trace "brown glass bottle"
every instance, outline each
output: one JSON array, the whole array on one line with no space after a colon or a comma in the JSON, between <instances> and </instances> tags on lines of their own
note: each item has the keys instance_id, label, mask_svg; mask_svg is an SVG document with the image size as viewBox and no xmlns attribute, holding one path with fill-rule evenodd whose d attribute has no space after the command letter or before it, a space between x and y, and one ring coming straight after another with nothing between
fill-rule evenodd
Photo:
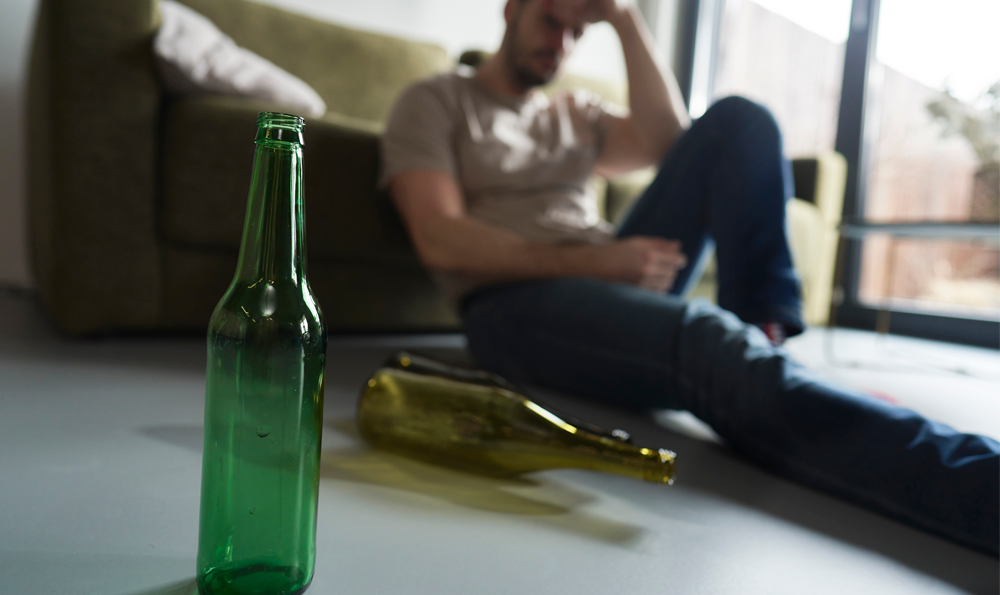
<instances>
[{"instance_id":1,"label":"brown glass bottle","mask_svg":"<svg viewBox=\"0 0 1000 595\"><path fill-rule=\"evenodd\" d=\"M513 475L555 468L580 468L630 476L657 483L672 483L676 455L668 450L637 447L623 440L624 435L611 432L596 432L569 421L525 397L500 378L488 374L452 369L401 352L371 376L358 402L357 421L363 437L374 446L432 462L492 475Z\"/></svg>"}]
</instances>

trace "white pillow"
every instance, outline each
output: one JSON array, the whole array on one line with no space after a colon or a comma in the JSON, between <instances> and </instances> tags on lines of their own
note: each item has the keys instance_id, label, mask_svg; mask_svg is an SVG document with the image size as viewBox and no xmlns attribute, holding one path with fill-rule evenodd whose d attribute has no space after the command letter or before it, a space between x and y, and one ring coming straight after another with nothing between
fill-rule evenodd
<instances>
[{"instance_id":1,"label":"white pillow","mask_svg":"<svg viewBox=\"0 0 1000 595\"><path fill-rule=\"evenodd\" d=\"M238 45L201 14L173 0L161 0L162 25L154 41L154 52L158 69L168 92L180 94L207 92L249 97L279 103L310 117L321 117L326 111L325 103L316 91L304 81L258 55Z\"/></svg>"}]
</instances>

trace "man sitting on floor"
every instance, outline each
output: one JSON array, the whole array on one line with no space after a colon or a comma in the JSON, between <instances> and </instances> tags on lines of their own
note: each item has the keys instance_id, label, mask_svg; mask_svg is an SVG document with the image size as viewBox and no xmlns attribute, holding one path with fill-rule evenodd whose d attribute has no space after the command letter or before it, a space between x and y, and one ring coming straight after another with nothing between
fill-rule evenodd
<instances>
[{"instance_id":1,"label":"man sitting on floor","mask_svg":"<svg viewBox=\"0 0 1000 595\"><path fill-rule=\"evenodd\" d=\"M765 109L740 97L720 100L692 125L673 77L657 60L651 38L636 8L629 2L610 0L508 0L504 12L507 28L500 49L476 70L465 68L415 84L398 100L383 138L383 176L424 264L433 270L460 312L471 351L480 365L516 381L632 407L687 409L712 426L731 446L765 467L974 547L997 552L1000 491L1000 445L988 438L961 434L914 413L820 381L773 345L803 330L799 291L785 233L785 206L792 185L776 122ZM630 111L622 112L586 92L547 97L535 88L552 80L589 22L610 22L620 39L628 73ZM658 175L617 230L601 219L587 181L594 172L611 176L659 163ZM710 242L718 249L718 307L679 298L694 279Z\"/></svg>"}]
</instances>

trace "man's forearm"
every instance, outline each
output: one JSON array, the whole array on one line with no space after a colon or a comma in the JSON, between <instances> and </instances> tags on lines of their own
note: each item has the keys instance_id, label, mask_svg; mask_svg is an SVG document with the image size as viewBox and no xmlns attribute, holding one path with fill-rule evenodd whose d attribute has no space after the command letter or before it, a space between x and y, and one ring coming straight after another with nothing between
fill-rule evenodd
<instances>
[{"instance_id":1,"label":"man's forearm","mask_svg":"<svg viewBox=\"0 0 1000 595\"><path fill-rule=\"evenodd\" d=\"M566 277L588 277L631 284L661 292L669 290L677 272L687 264L678 242L660 238L635 236L603 245L552 245L528 241L510 232L471 218L459 217L426 222L414 237L416 246L425 265L432 269L475 276L479 280L493 283Z\"/></svg>"},{"instance_id":2,"label":"man's forearm","mask_svg":"<svg viewBox=\"0 0 1000 595\"><path fill-rule=\"evenodd\" d=\"M426 222L413 238L421 259L429 268L448 272L470 274L499 281L538 279L573 276L598 276L600 272L597 266L596 247L588 245L551 245L529 241L512 232L466 217L442 218Z\"/></svg>"},{"instance_id":3,"label":"man's forearm","mask_svg":"<svg viewBox=\"0 0 1000 595\"><path fill-rule=\"evenodd\" d=\"M636 6L631 3L609 21L616 31L621 41L628 77L631 118L633 122L636 135L658 161L674 141L691 123L677 82L671 71L661 64L658 58L655 43Z\"/></svg>"},{"instance_id":4,"label":"man's forearm","mask_svg":"<svg viewBox=\"0 0 1000 595\"><path fill-rule=\"evenodd\" d=\"M390 190L397 208L406 222L412 240L421 260L428 268L457 273L463 273L503 281L571 276L598 276L602 274L600 269L599 246L556 246L531 242L511 231L468 216L464 206L464 200L456 182L451 175L436 170L409 170L398 174L392 182Z\"/></svg>"}]
</instances>

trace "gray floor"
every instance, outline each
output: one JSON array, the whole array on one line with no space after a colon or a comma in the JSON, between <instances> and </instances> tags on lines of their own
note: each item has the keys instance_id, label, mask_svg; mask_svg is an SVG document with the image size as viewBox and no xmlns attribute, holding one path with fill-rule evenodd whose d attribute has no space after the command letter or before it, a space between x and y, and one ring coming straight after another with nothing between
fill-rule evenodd
<instances>
[{"instance_id":1,"label":"gray floor","mask_svg":"<svg viewBox=\"0 0 1000 595\"><path fill-rule=\"evenodd\" d=\"M368 450L355 436L350 419L358 388L385 354L402 345L456 354L462 347L461 336L334 338L330 345L316 577L309 593L435 593L685 593L792 593L998 593L998 559L976 553L758 470L713 441L709 431L685 414L662 413L650 418L551 395L566 412L631 431L639 444L670 447L679 453L679 480L670 488L580 471L553 471L516 483L468 476ZM29 297L0 295L0 594L177 595L191 593L196 544L205 348L200 338L117 338L75 342L55 336ZM788 344L795 357L844 383L879 393L961 428L996 435L1000 424L1000 368L996 352L846 331L812 331ZM832 339L832 358L822 347Z\"/></svg>"}]
</instances>

